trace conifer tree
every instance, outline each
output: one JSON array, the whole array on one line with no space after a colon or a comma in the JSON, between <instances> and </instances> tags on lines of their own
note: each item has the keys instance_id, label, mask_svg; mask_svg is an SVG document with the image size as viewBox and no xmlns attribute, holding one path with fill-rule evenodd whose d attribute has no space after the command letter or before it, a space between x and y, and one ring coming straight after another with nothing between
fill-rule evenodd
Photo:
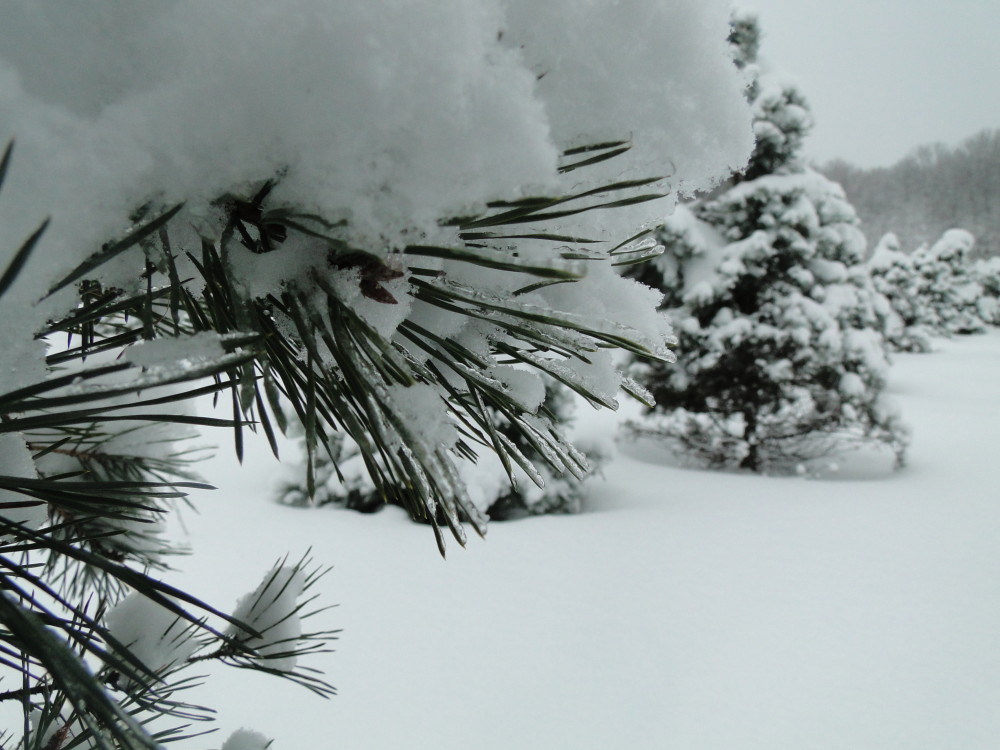
<instances>
[{"instance_id":1,"label":"conifer tree","mask_svg":"<svg viewBox=\"0 0 1000 750\"><path fill-rule=\"evenodd\" d=\"M971 233L962 229L949 229L933 245L920 247L913 253L913 263L917 276L917 294L920 301L921 323L936 333L942 335L983 333L985 327L977 306L982 292L971 271L971 253L976 241Z\"/></svg>"},{"instance_id":2,"label":"conifer tree","mask_svg":"<svg viewBox=\"0 0 1000 750\"><path fill-rule=\"evenodd\" d=\"M901 251L899 241L895 234L889 233L880 239L867 263L874 288L885 300L889 309L884 313L887 323L884 333L886 344L896 351L927 352L931 350L930 333L920 323L925 318L921 306L917 273L911 256Z\"/></svg>"},{"instance_id":3,"label":"conifer tree","mask_svg":"<svg viewBox=\"0 0 1000 750\"><path fill-rule=\"evenodd\" d=\"M552 466L538 447L517 430L503 414L491 409L490 413L498 438L511 450L525 459L508 470L493 452L481 450L456 467L474 506L491 520L503 520L530 515L580 512L584 497L586 480L598 473L613 452L607 445L575 443L575 459L568 469ZM388 503L401 504L395 496L386 497L379 492L365 467L360 447L346 435L338 434L333 439L332 456L320 455L315 466L315 488L312 495L308 494L300 472L279 491L279 502L299 506L320 506L336 504L365 513L377 512ZM545 394L538 412L558 431L565 433L572 427L577 403L570 389L555 379L546 378L544 382ZM423 521L427 519L410 514L414 521Z\"/></svg>"},{"instance_id":4,"label":"conifer tree","mask_svg":"<svg viewBox=\"0 0 1000 750\"><path fill-rule=\"evenodd\" d=\"M827 453L845 441L872 441L889 446L901 462L906 434L883 396L887 367L881 331L885 323L863 261L865 242L853 210L839 187L803 164L798 150L812 120L803 96L792 82L761 72L756 58L757 22L753 14L737 14L730 39L736 45L735 60L747 73L757 143L745 174L720 191L675 212L660 235L668 251L643 269L639 278L665 291L665 306L677 329L677 365L637 365L637 377L648 385L658 403L650 416L632 426L635 432L663 437L709 464L738 466L755 471L788 469L802 460Z\"/></svg>"},{"instance_id":5,"label":"conifer tree","mask_svg":"<svg viewBox=\"0 0 1000 750\"><path fill-rule=\"evenodd\" d=\"M1000 325L1000 257L994 256L977 260L972 267L972 275L982 292L977 302L977 308L979 315L986 323L996 326Z\"/></svg>"}]
</instances>

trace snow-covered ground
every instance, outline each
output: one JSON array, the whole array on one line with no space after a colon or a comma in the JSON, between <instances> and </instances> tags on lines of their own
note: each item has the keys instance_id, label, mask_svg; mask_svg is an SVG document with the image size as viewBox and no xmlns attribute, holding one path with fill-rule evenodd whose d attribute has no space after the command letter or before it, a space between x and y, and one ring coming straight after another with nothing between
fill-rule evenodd
<instances>
[{"instance_id":1,"label":"snow-covered ground","mask_svg":"<svg viewBox=\"0 0 1000 750\"><path fill-rule=\"evenodd\" d=\"M200 697L220 710L218 745L233 729L246 725L275 738L275 748L591 749L760 750L997 748L1000 738L1000 331L983 336L938 342L934 355L897 355L891 387L915 433L908 468L892 474L887 457L843 457L839 470L819 479L761 477L670 468L653 446L627 446L595 485L584 514L492 524L487 541L474 540L440 560L429 529L408 522L396 507L371 516L333 509L303 510L273 505L267 488L282 471L259 444L242 471L231 472L226 454L204 470L223 490L197 499L202 514L184 517L195 556L178 561L186 572L175 580L221 607L231 606L286 550L298 555L311 545L318 562L336 566L323 583L325 599L341 606L323 615L322 626L344 628L336 653L312 661L326 670L341 694L327 702L281 681L243 672L216 675ZM614 428L614 419L583 420L582 432Z\"/></svg>"}]
</instances>

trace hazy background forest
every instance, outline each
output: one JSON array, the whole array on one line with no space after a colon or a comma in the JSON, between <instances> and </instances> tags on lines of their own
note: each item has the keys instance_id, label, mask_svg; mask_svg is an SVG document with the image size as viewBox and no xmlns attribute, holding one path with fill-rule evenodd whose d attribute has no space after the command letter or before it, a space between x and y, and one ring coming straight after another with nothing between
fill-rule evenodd
<instances>
[{"instance_id":1,"label":"hazy background forest","mask_svg":"<svg viewBox=\"0 0 1000 750\"><path fill-rule=\"evenodd\" d=\"M825 175L842 185L849 200L857 210L871 248L886 232L895 232L904 252L911 252L922 244L934 242L947 228L960 227L972 232L977 242L972 256L981 257L997 255L1000 250L1000 208L995 199L1000 192L1000 130L986 129L953 146L939 143L921 146L890 167L860 168L838 158L819 168Z\"/></svg>"}]
</instances>

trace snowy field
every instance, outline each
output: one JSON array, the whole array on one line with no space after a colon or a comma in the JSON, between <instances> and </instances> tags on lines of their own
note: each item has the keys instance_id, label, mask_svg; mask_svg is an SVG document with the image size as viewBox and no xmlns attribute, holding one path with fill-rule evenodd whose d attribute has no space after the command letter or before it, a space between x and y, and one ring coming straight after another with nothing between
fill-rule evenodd
<instances>
[{"instance_id":1,"label":"snowy field","mask_svg":"<svg viewBox=\"0 0 1000 750\"><path fill-rule=\"evenodd\" d=\"M204 473L224 486L220 492L198 498L201 514L183 518L196 555L179 561L188 590L224 607L255 585L278 556L312 547L319 563L336 566L323 585L326 601L340 603L319 625L344 629L335 653L316 660L341 693L327 702L289 684L248 673L219 674L204 698L221 711L216 746L234 729L246 725L275 738L275 750L308 747L378 750L391 748L760 750L997 748L1000 735L1000 331L984 336L939 342L932 355L897 355L890 386L914 432L909 466L894 475L885 456L847 456L823 479L772 478L671 468L651 446L627 446L594 485L584 514L492 524L487 542L473 539L465 551L452 544L447 561L439 558L429 529L408 522L396 507L371 516L333 509L301 510L271 504L268 489L283 471L258 445L241 472L206 465ZM580 431L614 429L614 419L589 418Z\"/></svg>"}]
</instances>

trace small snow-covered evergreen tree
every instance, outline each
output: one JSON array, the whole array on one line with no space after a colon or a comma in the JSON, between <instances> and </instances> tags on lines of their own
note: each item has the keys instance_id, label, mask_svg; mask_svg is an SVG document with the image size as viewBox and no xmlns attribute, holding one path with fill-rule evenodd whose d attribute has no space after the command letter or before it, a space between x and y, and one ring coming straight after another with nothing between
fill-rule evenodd
<instances>
[{"instance_id":1,"label":"small snow-covered evergreen tree","mask_svg":"<svg viewBox=\"0 0 1000 750\"><path fill-rule=\"evenodd\" d=\"M974 262L971 269L971 274L981 290L981 295L977 301L977 310L979 315L983 320L991 325L1000 326L1000 257L995 256L988 258L981 258Z\"/></svg>"},{"instance_id":2,"label":"small snow-covered evergreen tree","mask_svg":"<svg viewBox=\"0 0 1000 750\"><path fill-rule=\"evenodd\" d=\"M920 247L913 253L913 263L917 276L917 294L920 301L921 323L936 333L945 335L982 333L985 329L983 320L979 314L978 304L983 292L972 273L970 256L976 240L970 232L958 228L947 230L933 245Z\"/></svg>"},{"instance_id":3,"label":"small snow-covered evergreen tree","mask_svg":"<svg viewBox=\"0 0 1000 750\"><path fill-rule=\"evenodd\" d=\"M665 291L667 312L675 322L679 338L677 365L639 364L636 370L658 401L652 415L632 426L635 432L665 437L710 464L738 466L756 471L788 468L804 459L827 453L844 440L866 440L888 445L902 461L906 433L883 396L887 367L882 337L885 321L863 261L865 242L855 214L839 186L802 164L798 150L811 119L804 98L792 82L760 71L754 52L758 36L755 16L741 12L734 20L735 60L751 78L750 93L757 143L746 174L725 189L678 210L667 222L661 237L668 251L645 268L639 278Z\"/></svg>"},{"instance_id":4,"label":"small snow-covered evergreen tree","mask_svg":"<svg viewBox=\"0 0 1000 750\"><path fill-rule=\"evenodd\" d=\"M887 321L884 333L886 343L896 351L927 352L931 350L930 333L920 323L925 319L919 290L919 279L912 258L901 250L898 238L891 232L880 239L867 263L874 288L888 303L889 309L884 315Z\"/></svg>"},{"instance_id":5,"label":"small snow-covered evergreen tree","mask_svg":"<svg viewBox=\"0 0 1000 750\"><path fill-rule=\"evenodd\" d=\"M613 446L600 444L577 444L569 468L554 468L535 442L530 441L501 413L489 410L497 437L511 451L524 459L507 465L492 451L482 450L456 466L472 504L490 520L503 520L530 515L577 512L581 509L587 479L599 472L601 467L613 454ZM335 436L332 456L321 455L317 458L315 488L310 497L299 473L280 490L279 500L286 504L317 506L336 504L365 513L379 511L387 502L401 504L397 498L380 492L366 469L360 447L345 434ZM551 378L544 380L545 395L538 412L557 430L565 433L572 425L577 403L568 387ZM411 515L415 521L423 521L427 519Z\"/></svg>"}]
</instances>

